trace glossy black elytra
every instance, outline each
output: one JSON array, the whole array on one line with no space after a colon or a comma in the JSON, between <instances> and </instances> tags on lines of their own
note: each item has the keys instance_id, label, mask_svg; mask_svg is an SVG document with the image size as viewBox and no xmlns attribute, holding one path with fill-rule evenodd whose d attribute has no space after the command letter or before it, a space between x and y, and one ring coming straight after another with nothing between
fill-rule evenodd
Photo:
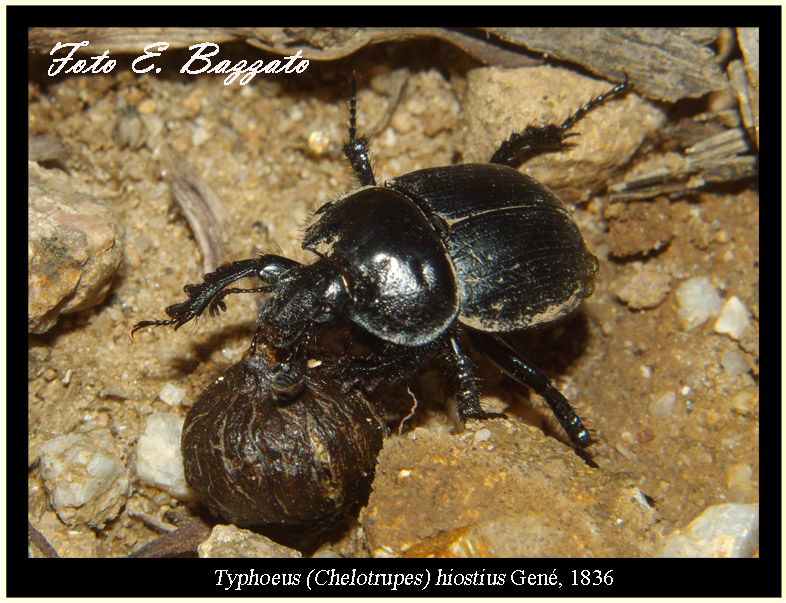
<instances>
[{"instance_id":1,"label":"glossy black elytra","mask_svg":"<svg viewBox=\"0 0 786 603\"><path fill-rule=\"evenodd\" d=\"M345 318L373 337L380 347L371 357L340 362L335 372L345 391L359 383L367 389L409 375L438 353L447 350L449 380L461 420L491 416L480 408L478 383L459 337L464 330L474 346L506 373L544 398L579 455L594 466L585 448L593 441L569 403L544 374L525 360L501 339L498 335L545 324L569 314L591 293L599 262L587 249L577 224L564 203L546 186L513 168L523 155L568 148L569 129L592 108L628 88L627 81L588 102L562 123L528 127L504 140L488 162L418 170L377 185L371 166L366 139L357 135L354 82L350 104L349 139L343 150L362 186L320 207L305 230L301 247L318 255L315 262L306 265L271 254L227 264L204 276L204 282L185 286L187 301L167 307L168 320L140 321L131 332L149 326L182 325L208 310L212 316L226 309L224 298L231 293L269 292L259 307L258 320L266 329L266 336L276 347L296 349L316 327ZM249 289L227 288L233 281L250 276L257 276L265 285Z\"/></svg>"}]
</instances>

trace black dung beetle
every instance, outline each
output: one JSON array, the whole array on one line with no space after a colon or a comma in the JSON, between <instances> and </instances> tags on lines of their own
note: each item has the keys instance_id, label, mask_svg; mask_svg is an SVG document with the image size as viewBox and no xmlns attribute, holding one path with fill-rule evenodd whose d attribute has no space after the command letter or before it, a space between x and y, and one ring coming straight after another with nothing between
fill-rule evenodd
<instances>
[{"instance_id":1,"label":"black dung beetle","mask_svg":"<svg viewBox=\"0 0 786 603\"><path fill-rule=\"evenodd\" d=\"M599 261L588 251L576 221L559 197L544 185L513 168L524 155L568 148L569 129L591 109L628 88L627 81L589 101L562 123L528 127L504 140L488 162L423 169L377 184L369 161L367 139L357 136L354 81L350 103L349 138L343 149L362 186L318 208L305 231L301 247L317 254L316 262L305 265L283 257L269 254L228 264L204 276L204 282L184 287L188 300L165 309L170 319L138 322L132 332L147 326L183 325L208 309L212 316L226 309L225 296L243 292L270 292L259 307L258 322L269 326L276 347L296 346L318 326L346 318L379 341L379 350L370 357L341 362L336 373L346 392L357 382L368 389L407 376L439 352L447 350L449 380L461 420L491 417L480 407L478 384L459 336L465 330L474 346L508 375L543 396L579 455L595 467L586 450L592 439L567 400L540 371L516 353L497 335L543 325L567 315L592 293ZM266 285L248 289L228 288L232 281L256 275Z\"/></svg>"}]
</instances>

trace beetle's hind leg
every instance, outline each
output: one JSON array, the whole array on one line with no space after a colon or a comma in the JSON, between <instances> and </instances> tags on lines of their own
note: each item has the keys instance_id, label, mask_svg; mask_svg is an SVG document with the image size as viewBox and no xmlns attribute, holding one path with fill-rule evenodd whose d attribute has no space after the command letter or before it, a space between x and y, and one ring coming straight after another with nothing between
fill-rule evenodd
<instances>
[{"instance_id":1,"label":"beetle's hind leg","mask_svg":"<svg viewBox=\"0 0 786 603\"><path fill-rule=\"evenodd\" d=\"M543 152L549 150L553 151L568 148L574 146L564 140L571 134L566 133L562 128L554 123L542 126L528 126L520 132L513 132L507 140L502 142L489 161L489 163L513 166L520 162L523 155L529 152Z\"/></svg>"},{"instance_id":2,"label":"beetle's hind leg","mask_svg":"<svg viewBox=\"0 0 786 603\"><path fill-rule=\"evenodd\" d=\"M344 153L349 161L362 186L372 186L376 184L371 165L368 152L368 140L363 136L357 136L356 121L356 83L354 79L351 80L351 97L349 103L349 137L343 148Z\"/></svg>"},{"instance_id":3,"label":"beetle's hind leg","mask_svg":"<svg viewBox=\"0 0 786 603\"><path fill-rule=\"evenodd\" d=\"M520 132L513 132L508 139L502 142L489 161L489 163L514 166L520 162L524 154L560 150L574 146L565 139L577 135L567 132L571 127L588 113L591 109L624 91L630 87L626 76L625 81L612 89L595 97L584 105L569 117L561 124L549 124L541 126L534 126L530 125Z\"/></svg>"},{"instance_id":4,"label":"beetle's hind leg","mask_svg":"<svg viewBox=\"0 0 786 603\"><path fill-rule=\"evenodd\" d=\"M597 467L586 449L593 441L591 435L573 409L569 401L556 389L542 372L522 358L519 354L497 336L470 330L469 335L474 346L504 372L515 380L531 389L545 400L567 435L577 454L590 466Z\"/></svg>"}]
</instances>

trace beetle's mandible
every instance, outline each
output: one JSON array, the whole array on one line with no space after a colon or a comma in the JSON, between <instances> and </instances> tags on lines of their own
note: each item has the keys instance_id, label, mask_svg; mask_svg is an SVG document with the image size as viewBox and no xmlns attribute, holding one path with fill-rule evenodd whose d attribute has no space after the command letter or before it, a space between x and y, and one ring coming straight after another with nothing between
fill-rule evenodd
<instances>
[{"instance_id":1,"label":"beetle's mandible","mask_svg":"<svg viewBox=\"0 0 786 603\"><path fill-rule=\"evenodd\" d=\"M513 168L526 155L569 148L570 128L594 107L629 87L627 81L592 99L562 123L528 127L505 140L486 163L466 164L419 170L378 184L372 170L366 138L357 135L354 81L350 103L349 138L343 150L362 186L322 206L314 215L303 234L302 248L316 254L316 261L306 265L271 253L226 265L204 276L203 282L184 287L188 300L165 309L169 319L138 322L132 332L147 326L182 325L208 310L212 316L226 309L225 296L243 292L269 292L259 307L258 322L276 347L296 349L318 327L345 318L370 335L380 345L371 357L344 359L336 365L335 374L345 391L359 383L367 389L408 376L441 351L446 352L450 385L461 420L489 418L480 405L477 380L459 334L465 331L473 345L509 376L541 395L561 424L577 453L595 467L585 448L593 441L566 398L550 383L549 379L502 340L499 335L546 324L573 312L592 292L599 261L588 250L575 220L560 198L543 184ZM228 288L236 280L251 276L261 279L263 286L248 289Z\"/></svg>"}]
</instances>

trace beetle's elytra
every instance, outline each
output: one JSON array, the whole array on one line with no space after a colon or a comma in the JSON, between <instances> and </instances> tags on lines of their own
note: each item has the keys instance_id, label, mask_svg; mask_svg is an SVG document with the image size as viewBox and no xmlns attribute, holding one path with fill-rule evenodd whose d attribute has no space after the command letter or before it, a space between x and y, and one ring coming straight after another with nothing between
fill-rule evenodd
<instances>
[{"instance_id":1,"label":"beetle's elytra","mask_svg":"<svg viewBox=\"0 0 786 603\"><path fill-rule=\"evenodd\" d=\"M502 143L487 163L456 165L415 171L378 184L371 168L366 139L357 135L354 82L350 105L349 138L343 149L362 186L324 205L315 213L303 236L302 247L316 255L314 263L304 264L271 254L226 265L204 276L204 282L184 287L189 299L166 309L169 319L139 322L135 327L173 325L177 328L208 310L214 315L225 309L224 297L235 292L268 292L258 309L259 328L276 348L298 350L323 325L345 319L380 343L370 358L343 358L332 371L345 392L358 384L367 389L408 376L439 352L446 352L448 378L461 420L489 418L479 405L479 389L460 334L466 333L473 345L509 375L545 398L577 452L590 464L595 466L585 449L592 439L569 403L541 372L500 339L501 334L546 324L573 312L592 291L599 262L588 250L576 222L564 203L547 186L513 169L523 155L568 148L569 129L591 109L628 88L627 81L593 99L560 124L527 127ZM260 278L262 286L250 289L227 288L233 282L248 275Z\"/></svg>"}]
</instances>

